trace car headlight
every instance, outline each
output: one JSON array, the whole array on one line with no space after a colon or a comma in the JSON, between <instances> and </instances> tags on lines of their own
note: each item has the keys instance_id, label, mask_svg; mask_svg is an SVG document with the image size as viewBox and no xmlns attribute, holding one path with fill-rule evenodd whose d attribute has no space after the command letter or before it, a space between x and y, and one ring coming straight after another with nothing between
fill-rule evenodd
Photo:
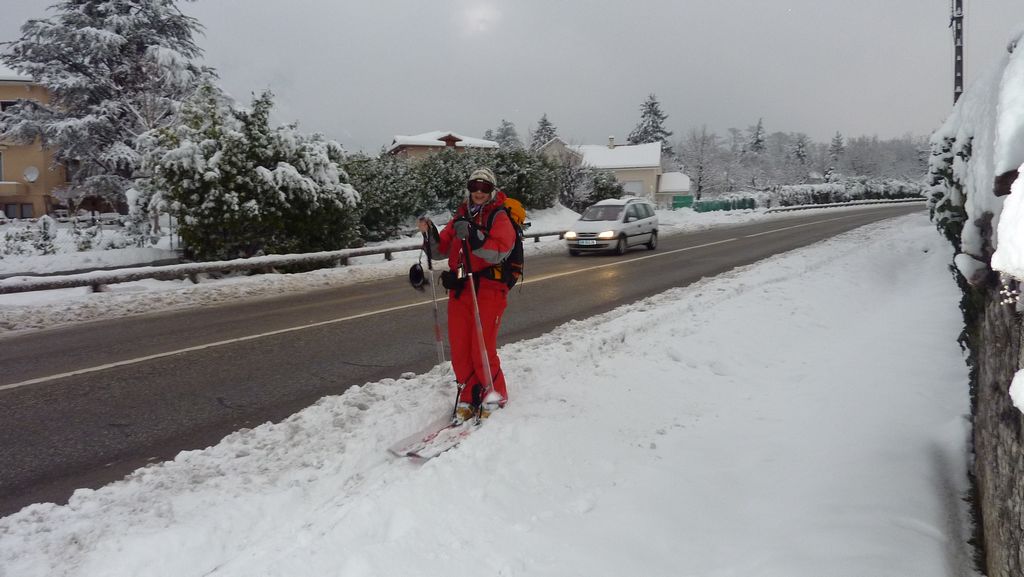
<instances>
[{"instance_id":1,"label":"car headlight","mask_svg":"<svg viewBox=\"0 0 1024 577\"><path fill-rule=\"evenodd\" d=\"M598 234L598 238L606 240L615 238L617 234L615 231L610 230L608 231L604 231Z\"/></svg>"},{"instance_id":2,"label":"car headlight","mask_svg":"<svg viewBox=\"0 0 1024 577\"><path fill-rule=\"evenodd\" d=\"M577 233L574 231L568 231L564 234L564 238L568 240L573 240L577 238Z\"/></svg>"}]
</instances>

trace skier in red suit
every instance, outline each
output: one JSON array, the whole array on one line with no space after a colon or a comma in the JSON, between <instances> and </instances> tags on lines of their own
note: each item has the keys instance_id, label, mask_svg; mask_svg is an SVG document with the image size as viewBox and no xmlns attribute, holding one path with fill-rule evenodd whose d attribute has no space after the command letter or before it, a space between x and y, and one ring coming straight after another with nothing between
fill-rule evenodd
<instances>
[{"instance_id":1,"label":"skier in red suit","mask_svg":"<svg viewBox=\"0 0 1024 577\"><path fill-rule=\"evenodd\" d=\"M457 209L451 222L439 233L429 220L421 219L418 224L420 231L426 233L431 249L429 253L434 259L448 258L449 270L442 273L442 282L448 290L448 330L452 364L456 379L462 386L454 420L460 423L479 413L482 418L505 404L508 398L505 379L496 350L497 337L510 288L500 277L502 261L509 255L516 241L516 232L504 207L505 194L497 188L495 174L488 168L479 168L472 173L467 184L467 198ZM487 381L486 370L480 350L471 290L467 282L470 270L474 279L484 344L494 389L490 395L486 393ZM468 244L471 254L463 255L463 245Z\"/></svg>"}]
</instances>

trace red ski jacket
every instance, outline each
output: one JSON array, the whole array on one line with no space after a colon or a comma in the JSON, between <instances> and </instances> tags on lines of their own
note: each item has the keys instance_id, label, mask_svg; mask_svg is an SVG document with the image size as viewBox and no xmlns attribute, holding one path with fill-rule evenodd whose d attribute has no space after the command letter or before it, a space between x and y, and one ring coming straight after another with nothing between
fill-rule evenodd
<instances>
[{"instance_id":1,"label":"red ski jacket","mask_svg":"<svg viewBox=\"0 0 1024 577\"><path fill-rule=\"evenodd\" d=\"M462 241L456 237L452 222L460 218L467 217L479 229L484 231L487 236L481 247L472 250L469 259L469 267L475 276L479 275L481 280L496 287L501 286L507 293L508 287L503 281L486 278L486 271L493 266L498 265L511 253L516 240L516 232L507 213L504 209L504 203L507 197L502 191L498 190L493 200L484 206L475 217L469 217L468 201L461 204L456 211L452 221L439 234L437 245L431 248L435 259L440 259L447 255L449 270L456 271L462 259ZM491 213L497 211L491 229L486 229Z\"/></svg>"}]
</instances>

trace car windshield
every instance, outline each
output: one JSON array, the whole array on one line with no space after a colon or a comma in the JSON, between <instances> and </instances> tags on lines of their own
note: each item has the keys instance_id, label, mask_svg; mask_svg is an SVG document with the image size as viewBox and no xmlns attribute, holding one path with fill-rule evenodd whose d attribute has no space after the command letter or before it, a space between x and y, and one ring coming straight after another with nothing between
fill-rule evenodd
<instances>
[{"instance_id":1,"label":"car windshield","mask_svg":"<svg viewBox=\"0 0 1024 577\"><path fill-rule=\"evenodd\" d=\"M624 207L620 205L607 205L605 206L592 206L585 211L580 220L587 221L613 221L618 220L621 215Z\"/></svg>"}]
</instances>

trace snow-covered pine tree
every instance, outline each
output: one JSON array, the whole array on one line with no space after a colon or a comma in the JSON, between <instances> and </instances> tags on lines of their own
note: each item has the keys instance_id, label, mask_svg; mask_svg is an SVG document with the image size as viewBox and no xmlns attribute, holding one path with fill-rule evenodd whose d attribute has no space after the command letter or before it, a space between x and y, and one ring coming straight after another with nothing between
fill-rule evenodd
<instances>
[{"instance_id":1,"label":"snow-covered pine tree","mask_svg":"<svg viewBox=\"0 0 1024 577\"><path fill-rule=\"evenodd\" d=\"M71 199L97 195L115 202L122 201L139 165L136 139L148 131L174 124L180 103L194 90L202 71L194 61L201 53L192 36L202 29L198 21L181 13L174 0L65 0L52 6L53 17L30 20L21 27L22 37L8 44L0 59L11 68L34 79L49 91L50 103L20 101L0 116L0 138L27 143L41 137L43 144L54 149L56 162L69 167L71 186L61 194Z\"/></svg>"},{"instance_id":2,"label":"snow-covered pine tree","mask_svg":"<svg viewBox=\"0 0 1024 577\"><path fill-rule=\"evenodd\" d=\"M530 151L538 151L542 146L557 136L557 129L549 120L545 112L537 123L537 128L533 133L531 138Z\"/></svg>"},{"instance_id":3,"label":"snow-covered pine tree","mask_svg":"<svg viewBox=\"0 0 1024 577\"><path fill-rule=\"evenodd\" d=\"M835 166L845 151L845 146L844 139L840 132L837 131L831 141L828 152L831 165Z\"/></svg>"},{"instance_id":4,"label":"snow-covered pine tree","mask_svg":"<svg viewBox=\"0 0 1024 577\"><path fill-rule=\"evenodd\" d=\"M515 126L515 124L502 118L501 123L494 134L494 139L499 145L500 149L507 149L511 150L522 149L523 145L519 137Z\"/></svg>"},{"instance_id":5,"label":"snow-covered pine tree","mask_svg":"<svg viewBox=\"0 0 1024 577\"><path fill-rule=\"evenodd\" d=\"M745 150L749 153L755 154L760 154L764 152L766 148L766 140L765 131L763 125L763 119L759 118L757 124L752 126L747 129L747 142Z\"/></svg>"},{"instance_id":6,"label":"snow-covered pine tree","mask_svg":"<svg viewBox=\"0 0 1024 577\"><path fill-rule=\"evenodd\" d=\"M663 155L674 155L668 138L674 133L665 128L664 124L668 117L660 108L660 104L653 92L641 106L641 118L638 124L628 136L627 141L631 144L641 144L657 142L661 142Z\"/></svg>"},{"instance_id":7,"label":"snow-covered pine tree","mask_svg":"<svg viewBox=\"0 0 1024 577\"><path fill-rule=\"evenodd\" d=\"M566 162L558 164L558 194L559 202L564 206L576 212L581 212L586 208L592 186L590 179L590 170L577 163Z\"/></svg>"},{"instance_id":8,"label":"snow-covered pine tree","mask_svg":"<svg viewBox=\"0 0 1024 577\"><path fill-rule=\"evenodd\" d=\"M614 175L611 171L601 170L592 171L592 177L590 180L591 188L588 203L592 204L601 200L612 198L621 198L625 193L622 184L618 182Z\"/></svg>"},{"instance_id":9,"label":"snow-covered pine tree","mask_svg":"<svg viewBox=\"0 0 1024 577\"><path fill-rule=\"evenodd\" d=\"M810 141L807 135L802 133L799 133L794 136L790 151L790 155L800 166L805 166L809 163L810 149Z\"/></svg>"}]
</instances>

